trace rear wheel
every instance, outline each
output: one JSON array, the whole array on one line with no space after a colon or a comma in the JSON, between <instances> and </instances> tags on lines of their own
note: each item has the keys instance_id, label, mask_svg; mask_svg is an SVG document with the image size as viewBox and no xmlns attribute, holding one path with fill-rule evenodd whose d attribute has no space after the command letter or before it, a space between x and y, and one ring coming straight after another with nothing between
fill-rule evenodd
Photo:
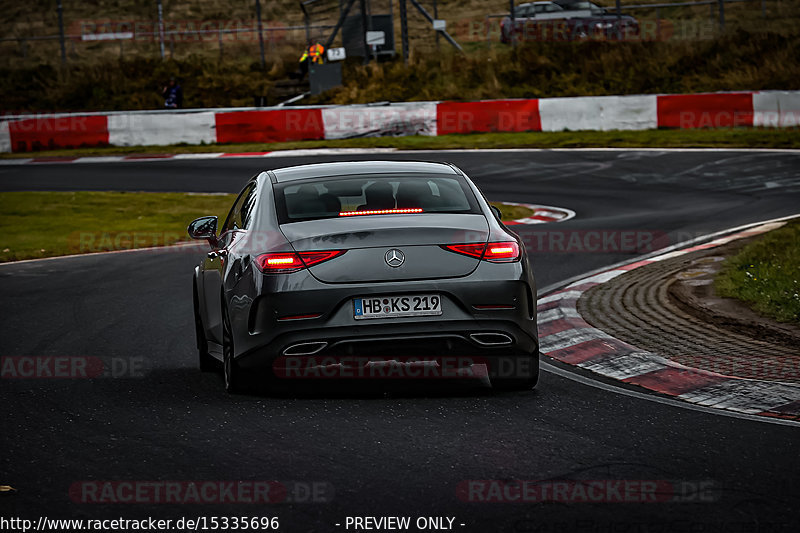
<instances>
[{"instance_id":1,"label":"rear wheel","mask_svg":"<svg viewBox=\"0 0 800 533\"><path fill-rule=\"evenodd\" d=\"M199 312L199 301L196 286L193 287L194 314L196 333L196 340L198 351L198 365L200 370L204 372L216 370L219 362L210 355L208 348L208 342L205 336L205 332Z\"/></svg>"},{"instance_id":2,"label":"rear wheel","mask_svg":"<svg viewBox=\"0 0 800 533\"><path fill-rule=\"evenodd\" d=\"M234 348L231 324L227 310L223 307L222 311L223 341L223 372L224 376L225 390L230 393L238 393L244 391L243 375L234 358Z\"/></svg>"},{"instance_id":3,"label":"rear wheel","mask_svg":"<svg viewBox=\"0 0 800 533\"><path fill-rule=\"evenodd\" d=\"M538 354L521 357L516 360L511 372L503 372L503 377L491 377L491 384L494 389L502 391L512 391L531 390L537 386L539 375L539 365Z\"/></svg>"}]
</instances>

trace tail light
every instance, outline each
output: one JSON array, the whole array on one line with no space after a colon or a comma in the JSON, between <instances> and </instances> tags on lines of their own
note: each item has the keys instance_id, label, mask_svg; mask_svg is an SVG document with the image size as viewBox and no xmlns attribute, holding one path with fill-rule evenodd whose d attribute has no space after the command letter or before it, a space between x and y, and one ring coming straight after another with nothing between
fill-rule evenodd
<instances>
[{"instance_id":1,"label":"tail light","mask_svg":"<svg viewBox=\"0 0 800 533\"><path fill-rule=\"evenodd\" d=\"M515 241L504 241L502 242L463 244L442 245L442 248L457 253L474 257L491 262L511 262L519 260L520 256L520 251L519 244Z\"/></svg>"},{"instance_id":2,"label":"tail light","mask_svg":"<svg viewBox=\"0 0 800 533\"><path fill-rule=\"evenodd\" d=\"M506 262L515 261L520 258L520 251L518 243L515 241L507 241L509 242L489 243L487 244L483 259L492 262Z\"/></svg>"},{"instance_id":3,"label":"tail light","mask_svg":"<svg viewBox=\"0 0 800 533\"><path fill-rule=\"evenodd\" d=\"M484 243L478 243L474 244L464 244L442 245L443 248L453 252L478 258L482 258L485 250L486 244Z\"/></svg>"},{"instance_id":4,"label":"tail light","mask_svg":"<svg viewBox=\"0 0 800 533\"><path fill-rule=\"evenodd\" d=\"M344 254L347 250L332 250L328 251L292 252L262 254L256 257L255 263L259 270L266 273L287 273L297 271L329 260Z\"/></svg>"}]
</instances>

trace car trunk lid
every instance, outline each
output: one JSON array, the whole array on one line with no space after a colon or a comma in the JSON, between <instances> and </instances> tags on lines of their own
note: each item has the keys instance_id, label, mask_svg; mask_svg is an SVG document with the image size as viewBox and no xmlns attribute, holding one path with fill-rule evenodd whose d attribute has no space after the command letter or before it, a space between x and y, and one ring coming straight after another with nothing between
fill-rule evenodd
<instances>
[{"instance_id":1,"label":"car trunk lid","mask_svg":"<svg viewBox=\"0 0 800 533\"><path fill-rule=\"evenodd\" d=\"M477 214L411 214L407 215L377 215L355 216L344 219L330 218L286 224L280 227L296 251L347 250L345 254L333 260L312 266L309 270L313 276L323 282L330 283L385 282L392 281L448 278L465 276L474 271L480 260L474 257L456 254L441 248L444 244L487 242L489 233L489 226L484 216Z\"/></svg>"}]
</instances>

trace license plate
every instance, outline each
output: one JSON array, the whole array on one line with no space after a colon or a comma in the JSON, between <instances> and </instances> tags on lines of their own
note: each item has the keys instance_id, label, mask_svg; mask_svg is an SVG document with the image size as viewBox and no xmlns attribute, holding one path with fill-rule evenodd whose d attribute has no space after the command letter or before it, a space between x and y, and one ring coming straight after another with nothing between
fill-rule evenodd
<instances>
[{"instance_id":1,"label":"license plate","mask_svg":"<svg viewBox=\"0 0 800 533\"><path fill-rule=\"evenodd\" d=\"M390 295L358 298L354 298L354 319L360 319L404 317L414 316L437 315L442 315L441 300L439 294L417 294L411 295L394 296Z\"/></svg>"}]
</instances>

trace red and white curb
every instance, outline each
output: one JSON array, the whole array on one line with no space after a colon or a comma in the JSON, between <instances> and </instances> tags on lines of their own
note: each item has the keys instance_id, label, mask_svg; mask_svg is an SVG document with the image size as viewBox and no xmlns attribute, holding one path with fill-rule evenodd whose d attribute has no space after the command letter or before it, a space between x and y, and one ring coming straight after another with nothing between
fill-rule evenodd
<instances>
[{"instance_id":1,"label":"red and white curb","mask_svg":"<svg viewBox=\"0 0 800 533\"><path fill-rule=\"evenodd\" d=\"M558 222L562 222L574 218L576 214L574 211L564 208L534 204L507 202L500 202L505 205L526 207L534 212L528 217L502 222L506 225L525 225Z\"/></svg>"},{"instance_id":2,"label":"red and white curb","mask_svg":"<svg viewBox=\"0 0 800 533\"><path fill-rule=\"evenodd\" d=\"M202 144L265 143L356 138L372 136L439 136L451 134L538 131L544 132L573 131L636 131L669 128L691 129L698 128L764 127L795 128L800 124L800 91L741 91L726 93L625 95L469 101L385 102L370 104L253 108L224 108L0 115L0 152L24 152L82 147Z\"/></svg>"},{"instance_id":3,"label":"red and white curb","mask_svg":"<svg viewBox=\"0 0 800 533\"><path fill-rule=\"evenodd\" d=\"M735 377L686 366L628 344L590 325L582 318L577 309L577 300L589 289L645 265L697 251L717 247L731 241L767 232L781 226L786 222L772 222L716 239L710 242L635 262L573 282L565 287L538 300L537 306L541 352L556 360L586 369L601 375L635 385L698 405L748 414L800 420L800 385Z\"/></svg>"}]
</instances>

